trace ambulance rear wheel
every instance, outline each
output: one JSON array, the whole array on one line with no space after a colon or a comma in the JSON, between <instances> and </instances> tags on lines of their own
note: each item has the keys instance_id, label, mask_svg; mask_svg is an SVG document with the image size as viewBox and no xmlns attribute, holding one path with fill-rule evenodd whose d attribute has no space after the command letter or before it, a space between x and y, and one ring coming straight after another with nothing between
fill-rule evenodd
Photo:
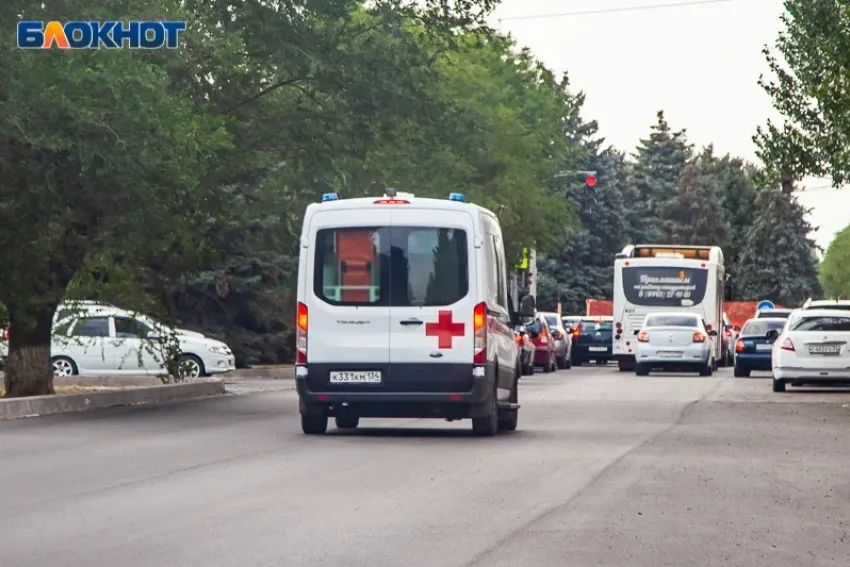
<instances>
[{"instance_id":1,"label":"ambulance rear wheel","mask_svg":"<svg viewBox=\"0 0 850 567\"><path fill-rule=\"evenodd\" d=\"M342 429L356 429L359 425L359 417L351 415L340 415L335 417L335 424L337 428Z\"/></svg>"},{"instance_id":2,"label":"ambulance rear wheel","mask_svg":"<svg viewBox=\"0 0 850 567\"><path fill-rule=\"evenodd\" d=\"M498 424L498 429L502 431L515 431L518 426L518 410L509 410L500 414ZM512 403L518 403L518 389L519 371L517 371L517 375L509 400Z\"/></svg>"},{"instance_id":3,"label":"ambulance rear wheel","mask_svg":"<svg viewBox=\"0 0 850 567\"><path fill-rule=\"evenodd\" d=\"M494 436L498 432L499 426L499 414L495 390L494 390L487 402L482 405L486 408L486 415L479 417L472 417L473 434L477 436L486 437Z\"/></svg>"},{"instance_id":4,"label":"ambulance rear wheel","mask_svg":"<svg viewBox=\"0 0 850 567\"><path fill-rule=\"evenodd\" d=\"M306 415L302 414L301 419L302 433L309 435L320 435L326 433L328 426L328 418L324 415L320 415L310 414Z\"/></svg>"}]
</instances>

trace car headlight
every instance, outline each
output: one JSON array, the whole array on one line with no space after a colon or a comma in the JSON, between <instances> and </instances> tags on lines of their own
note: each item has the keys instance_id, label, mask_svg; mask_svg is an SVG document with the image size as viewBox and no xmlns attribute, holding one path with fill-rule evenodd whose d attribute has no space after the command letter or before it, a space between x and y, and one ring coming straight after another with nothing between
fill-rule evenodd
<instances>
[{"instance_id":1,"label":"car headlight","mask_svg":"<svg viewBox=\"0 0 850 567\"><path fill-rule=\"evenodd\" d=\"M225 347L215 345L211 346L210 346L208 350L212 353L225 355L226 353L227 355L227 349L226 351Z\"/></svg>"}]
</instances>

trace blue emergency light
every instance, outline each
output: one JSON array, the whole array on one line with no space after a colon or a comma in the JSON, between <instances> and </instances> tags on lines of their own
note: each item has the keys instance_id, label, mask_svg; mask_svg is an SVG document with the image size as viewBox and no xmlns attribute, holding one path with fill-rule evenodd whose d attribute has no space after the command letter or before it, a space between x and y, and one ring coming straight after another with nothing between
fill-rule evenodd
<instances>
[{"instance_id":1,"label":"blue emergency light","mask_svg":"<svg viewBox=\"0 0 850 567\"><path fill-rule=\"evenodd\" d=\"M326 193L322 195L322 202L333 201L338 200L339 198L337 193L336 192L332 192L330 193Z\"/></svg>"},{"instance_id":2,"label":"blue emergency light","mask_svg":"<svg viewBox=\"0 0 850 567\"><path fill-rule=\"evenodd\" d=\"M453 201L464 202L465 202L465 197L463 194L459 193L453 193L455 192L449 194L449 200Z\"/></svg>"}]
</instances>

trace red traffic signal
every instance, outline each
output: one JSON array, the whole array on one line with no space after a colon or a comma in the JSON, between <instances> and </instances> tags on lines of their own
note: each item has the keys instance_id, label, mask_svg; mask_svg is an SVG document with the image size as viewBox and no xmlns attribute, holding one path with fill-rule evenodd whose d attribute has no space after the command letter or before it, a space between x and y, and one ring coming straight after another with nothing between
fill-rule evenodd
<instances>
[{"instance_id":1,"label":"red traffic signal","mask_svg":"<svg viewBox=\"0 0 850 567\"><path fill-rule=\"evenodd\" d=\"M585 176L585 184L589 187L595 187L597 183L597 179L595 175L593 174L589 174Z\"/></svg>"}]
</instances>

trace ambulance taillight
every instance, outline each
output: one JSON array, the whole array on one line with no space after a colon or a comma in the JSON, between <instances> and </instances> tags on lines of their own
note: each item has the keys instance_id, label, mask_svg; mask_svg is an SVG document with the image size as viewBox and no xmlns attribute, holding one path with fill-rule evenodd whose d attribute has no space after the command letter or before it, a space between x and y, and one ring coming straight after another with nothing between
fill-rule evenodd
<instances>
[{"instance_id":1,"label":"ambulance taillight","mask_svg":"<svg viewBox=\"0 0 850 567\"><path fill-rule=\"evenodd\" d=\"M474 309L473 320L474 342L474 364L485 364L487 360L487 304L483 302L476 305Z\"/></svg>"},{"instance_id":2,"label":"ambulance taillight","mask_svg":"<svg viewBox=\"0 0 850 567\"><path fill-rule=\"evenodd\" d=\"M299 302L297 306L296 329L296 364L307 364L307 348L308 326L308 307L303 303Z\"/></svg>"}]
</instances>

